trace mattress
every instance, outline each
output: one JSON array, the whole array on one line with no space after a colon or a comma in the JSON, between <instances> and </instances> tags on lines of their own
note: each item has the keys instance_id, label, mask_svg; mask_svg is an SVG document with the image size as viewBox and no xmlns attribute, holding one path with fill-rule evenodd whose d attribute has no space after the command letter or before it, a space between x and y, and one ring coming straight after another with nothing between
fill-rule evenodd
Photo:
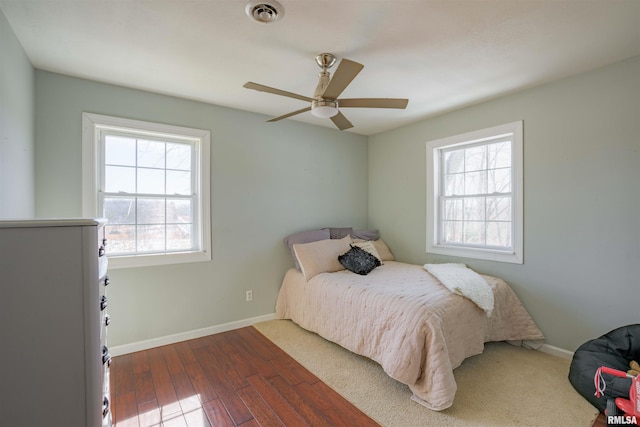
<instances>
[{"instance_id":1,"label":"mattress","mask_svg":"<svg viewBox=\"0 0 640 427\"><path fill-rule=\"evenodd\" d=\"M494 292L494 309L490 317L469 299L451 292L421 266L386 260L383 265L364 276L345 270L321 273L306 281L300 271L291 268L285 275L276 304L276 319L290 319L303 328L313 332L353 352L376 361L391 377L409 386L415 401L433 410L442 410L452 406L457 389L453 371L464 359L482 352L485 342L494 341L541 342L543 335L512 289L502 279L482 275Z\"/></svg>"}]
</instances>

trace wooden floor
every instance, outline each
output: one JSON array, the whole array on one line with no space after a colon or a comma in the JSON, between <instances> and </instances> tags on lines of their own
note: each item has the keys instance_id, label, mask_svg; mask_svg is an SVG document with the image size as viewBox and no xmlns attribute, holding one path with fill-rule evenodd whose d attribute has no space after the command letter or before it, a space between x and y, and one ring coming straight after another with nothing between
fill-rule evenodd
<instances>
[{"instance_id":1,"label":"wooden floor","mask_svg":"<svg viewBox=\"0 0 640 427\"><path fill-rule=\"evenodd\" d=\"M134 426L199 427L236 426L377 426L379 425L331 389L252 327L232 331L112 358L111 373L112 414L114 427Z\"/></svg>"},{"instance_id":2,"label":"wooden floor","mask_svg":"<svg viewBox=\"0 0 640 427\"><path fill-rule=\"evenodd\" d=\"M606 418L604 414L600 413L594 422L592 426L593 427L606 427L607 425L607 423Z\"/></svg>"}]
</instances>

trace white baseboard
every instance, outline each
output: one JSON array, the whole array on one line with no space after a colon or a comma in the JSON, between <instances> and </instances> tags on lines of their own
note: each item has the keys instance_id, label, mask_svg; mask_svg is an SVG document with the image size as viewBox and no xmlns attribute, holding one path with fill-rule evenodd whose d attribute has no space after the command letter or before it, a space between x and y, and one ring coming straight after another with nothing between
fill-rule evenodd
<instances>
[{"instance_id":1,"label":"white baseboard","mask_svg":"<svg viewBox=\"0 0 640 427\"><path fill-rule=\"evenodd\" d=\"M573 358L574 352L550 345L544 343L538 350L538 351L566 359L570 360Z\"/></svg>"},{"instance_id":2,"label":"white baseboard","mask_svg":"<svg viewBox=\"0 0 640 427\"><path fill-rule=\"evenodd\" d=\"M117 346L109 348L111 355L116 356L135 352L197 338L249 326L256 323L275 319L275 313L270 314L256 317L203 328L151 339Z\"/></svg>"},{"instance_id":3,"label":"white baseboard","mask_svg":"<svg viewBox=\"0 0 640 427\"><path fill-rule=\"evenodd\" d=\"M113 347L109 349L112 356L117 356L184 341L240 328L252 325L252 324L275 319L275 313L265 315L256 317L203 328L166 336L151 339ZM570 360L573 358L573 352L561 348L546 344L542 344L537 350L548 354Z\"/></svg>"}]
</instances>

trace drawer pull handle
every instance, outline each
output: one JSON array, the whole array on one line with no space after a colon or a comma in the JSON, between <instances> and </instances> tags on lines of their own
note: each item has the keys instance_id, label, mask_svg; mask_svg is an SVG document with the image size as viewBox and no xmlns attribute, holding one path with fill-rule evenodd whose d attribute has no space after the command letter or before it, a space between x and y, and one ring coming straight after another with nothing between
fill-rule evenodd
<instances>
[{"instance_id":1,"label":"drawer pull handle","mask_svg":"<svg viewBox=\"0 0 640 427\"><path fill-rule=\"evenodd\" d=\"M100 246L98 253L99 258L100 257L103 257L105 254L106 253L105 248L104 246Z\"/></svg>"},{"instance_id":2,"label":"drawer pull handle","mask_svg":"<svg viewBox=\"0 0 640 427\"><path fill-rule=\"evenodd\" d=\"M105 396L103 399L103 408L102 412L103 418L107 416L109 414L110 408L110 403L109 398Z\"/></svg>"},{"instance_id":3,"label":"drawer pull handle","mask_svg":"<svg viewBox=\"0 0 640 427\"><path fill-rule=\"evenodd\" d=\"M110 316L107 314L104 319L104 325L108 327L111 322Z\"/></svg>"},{"instance_id":4,"label":"drawer pull handle","mask_svg":"<svg viewBox=\"0 0 640 427\"><path fill-rule=\"evenodd\" d=\"M108 276L105 276L104 282L104 286L108 286L110 283L110 281Z\"/></svg>"},{"instance_id":5,"label":"drawer pull handle","mask_svg":"<svg viewBox=\"0 0 640 427\"><path fill-rule=\"evenodd\" d=\"M112 359L108 349L106 346L103 346L102 353L102 363L105 364L110 367L111 363L111 359Z\"/></svg>"},{"instance_id":6,"label":"drawer pull handle","mask_svg":"<svg viewBox=\"0 0 640 427\"><path fill-rule=\"evenodd\" d=\"M100 303L100 310L103 311L106 309L107 305L107 298L104 294L101 298Z\"/></svg>"}]
</instances>

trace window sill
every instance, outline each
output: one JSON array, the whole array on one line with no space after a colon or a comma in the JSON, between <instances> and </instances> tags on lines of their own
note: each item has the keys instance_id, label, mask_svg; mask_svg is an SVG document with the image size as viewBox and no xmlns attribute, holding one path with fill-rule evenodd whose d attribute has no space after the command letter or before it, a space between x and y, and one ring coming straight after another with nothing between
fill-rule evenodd
<instances>
[{"instance_id":1,"label":"window sill","mask_svg":"<svg viewBox=\"0 0 640 427\"><path fill-rule=\"evenodd\" d=\"M124 256L113 256L109 257L109 269L118 269L142 267L187 263L209 261L211 260L211 254L209 250L205 252L191 252L185 253L163 254Z\"/></svg>"},{"instance_id":2,"label":"window sill","mask_svg":"<svg viewBox=\"0 0 640 427\"><path fill-rule=\"evenodd\" d=\"M468 248L456 246L436 245L428 245L426 252L428 253L451 256L476 259L493 261L519 264L523 264L523 258L521 253L506 251L472 248Z\"/></svg>"}]
</instances>

